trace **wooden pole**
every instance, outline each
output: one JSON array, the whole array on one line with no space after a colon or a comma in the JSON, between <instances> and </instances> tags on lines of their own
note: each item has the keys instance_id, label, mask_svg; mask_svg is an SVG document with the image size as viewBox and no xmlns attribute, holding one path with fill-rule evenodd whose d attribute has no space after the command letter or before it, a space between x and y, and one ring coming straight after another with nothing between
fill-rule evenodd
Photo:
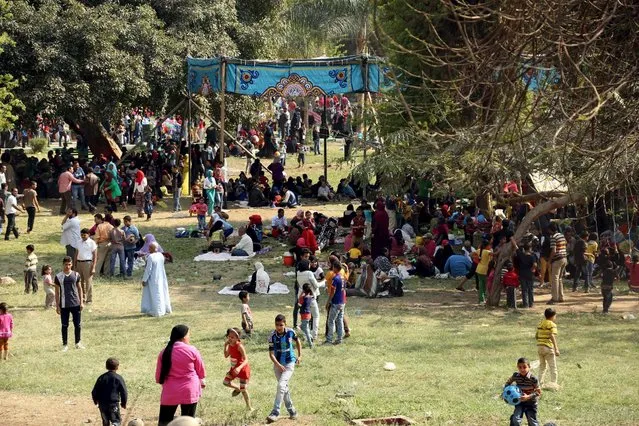
<instances>
[{"instance_id":1,"label":"wooden pole","mask_svg":"<svg viewBox=\"0 0 639 426\"><path fill-rule=\"evenodd\" d=\"M220 118L220 127L219 150L219 157L221 165L224 166L224 150L225 146L224 142L225 134L225 103L226 81L226 59L222 57L220 70L221 74L221 85Z\"/></svg>"},{"instance_id":2,"label":"wooden pole","mask_svg":"<svg viewBox=\"0 0 639 426\"><path fill-rule=\"evenodd\" d=\"M327 109L327 98L325 94L324 96L323 121L324 133L324 177L326 182L328 182L327 169L327 146L328 132Z\"/></svg>"},{"instance_id":3,"label":"wooden pole","mask_svg":"<svg viewBox=\"0 0 639 426\"><path fill-rule=\"evenodd\" d=\"M191 92L188 92L188 100L189 98L188 107L188 111L187 134L187 142L188 164L188 170L189 180L188 191L188 195L191 195L191 187L195 178L192 175L192 150L191 148L192 144L191 129L193 124L192 121L191 96Z\"/></svg>"}]
</instances>

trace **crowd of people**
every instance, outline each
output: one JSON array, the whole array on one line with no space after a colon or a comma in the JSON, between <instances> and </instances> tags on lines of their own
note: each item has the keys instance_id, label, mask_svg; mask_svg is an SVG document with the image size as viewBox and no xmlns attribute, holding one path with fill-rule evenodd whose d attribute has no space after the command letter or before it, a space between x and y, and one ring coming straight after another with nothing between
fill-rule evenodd
<instances>
[{"instance_id":1,"label":"crowd of people","mask_svg":"<svg viewBox=\"0 0 639 426\"><path fill-rule=\"evenodd\" d=\"M81 311L93 301L93 276L131 278L135 268L143 268L140 312L158 317L172 312L164 263L173 259L149 233L142 238L132 216L114 217L134 204L138 219L151 220L158 199L172 198L171 211L182 211L183 193L194 194L188 209L198 217L198 232L207 236L207 252L229 252L231 256L253 256L271 239L287 242L294 257L295 283L291 329L282 313L276 316L269 338L269 357L273 364L277 386L274 405L266 421L277 421L283 401L291 419L298 417L288 387L296 365L301 362L302 340L312 349L320 335L320 317L324 311L324 344L339 345L351 335L346 307L348 297L402 296L402 281L410 276L461 278L457 290L464 291L466 281L474 278L481 305L496 284L506 289L506 307L516 309L519 288L522 308L534 307L536 287L551 286L551 305L565 303L564 281L570 277L572 291L591 291L596 287L593 277L601 276L602 312L609 313L613 299L613 283L620 278L627 278L631 289L639 292L639 258L629 240L630 227L593 232L593 224L583 220L566 220L567 210L544 214L519 242L512 237L531 204L499 205L492 216L451 193L440 199L431 198L432 183L425 177L407 178L405 194L376 198L372 204L362 197L362 188L343 178L335 190L323 176L313 183L305 174L296 178L286 175L286 154L299 150L305 130L296 105L281 104L278 119L267 122L260 134L241 131L240 141L264 138L260 150L272 151L272 161L265 166L260 158L247 162L247 170L234 179L228 177L228 170L217 161L216 146L202 121L197 131L208 143L187 148L186 143L167 139L151 143L145 152L135 152L118 165L112 157L83 158L63 147L38 160L19 150L5 151L0 158L0 231L6 225L5 239L19 238L15 215L24 211L28 215L27 232L37 231L36 220L41 198L60 198L61 244L67 251L58 274L51 264L38 268L37 246L27 244L24 268L24 293L38 293L40 273L45 294L44 306L60 313L63 350L67 352L69 320L73 322L75 347L82 350ZM162 387L159 425L170 424L180 404L182 416L195 416L197 403L206 384L203 358L190 343L189 327L180 324L172 329L169 342L157 358L156 380ZM231 360L231 368L222 380L235 396L242 394L248 410L253 410L248 391L251 371L243 338L250 337L254 326L250 303L250 293L268 291L268 275L258 261L251 281L241 292L241 327L227 329L223 355ZM119 406L127 407L126 385L117 372L119 361L110 357L106 363L107 372L97 380L92 396L106 425L120 422ZM549 385L557 385L556 357L559 353L556 338L555 310L549 307L537 331L538 353L543 362L541 381L547 368L550 372ZM224 210L228 201L245 202L252 207L278 207L277 213L265 226L260 215L253 215L239 228L235 244L226 244L235 229ZM300 207L303 198L323 201L360 199L359 205L349 204L341 218L329 218L318 212L299 209L289 218L286 209ZM517 372L507 384L518 382L532 405L541 392L528 376L529 362L520 358ZM0 358L5 357L14 324L5 304L0 305ZM134 116L125 127L122 143L138 140L144 114ZM348 100L331 100L338 126L343 126L351 112ZM94 212L92 226L81 226L78 210ZM524 406L512 416L536 415L534 407ZM501 269L495 270L501 253L511 253ZM326 247L331 247L322 266L319 255ZM166 131L180 134L181 121ZM320 310L321 288L325 288L324 310ZM105 213L95 213L101 203Z\"/></svg>"}]
</instances>

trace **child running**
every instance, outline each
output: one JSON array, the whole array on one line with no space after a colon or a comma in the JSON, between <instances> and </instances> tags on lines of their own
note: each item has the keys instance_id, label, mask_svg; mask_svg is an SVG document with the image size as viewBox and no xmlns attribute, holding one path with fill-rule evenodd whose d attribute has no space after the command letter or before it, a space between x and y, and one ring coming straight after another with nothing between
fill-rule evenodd
<instances>
[{"instance_id":1,"label":"child running","mask_svg":"<svg viewBox=\"0 0 639 426\"><path fill-rule=\"evenodd\" d=\"M294 330L286 327L286 319L284 315L278 314L275 318L275 328L268 339L269 347L269 356L274 366L275 377L278 382L274 404L272 411L266 419L266 423L272 423L278 420L281 404L283 400L288 411L290 420L296 420L298 415L293 405L288 384L294 372L295 365L299 365L301 358L301 344ZM294 353L293 343L297 351L297 357Z\"/></svg>"},{"instance_id":2,"label":"child running","mask_svg":"<svg viewBox=\"0 0 639 426\"><path fill-rule=\"evenodd\" d=\"M98 406L101 416L103 426L121 426L120 406L126 410L128 396L126 385L122 377L116 373L119 367L119 361L115 358L107 358L106 365L107 372L103 374L97 379L92 392L92 397L94 404Z\"/></svg>"},{"instance_id":3,"label":"child running","mask_svg":"<svg viewBox=\"0 0 639 426\"><path fill-rule=\"evenodd\" d=\"M519 358L517 362L517 367L518 371L513 374L507 381L505 387L514 383L518 386L522 393L519 404L516 405L513 413L510 419L510 426L520 426L525 414L529 426L539 426L537 418L538 399L541 394L541 390L539 386L539 382L537 378L533 376L530 370L530 364L527 358Z\"/></svg>"},{"instance_id":4,"label":"child running","mask_svg":"<svg viewBox=\"0 0 639 426\"><path fill-rule=\"evenodd\" d=\"M240 330L237 328L228 328L226 335L227 339L224 346L224 354L225 358L230 357L231 367L224 379L223 384L233 389L232 396L236 396L242 394L246 404L247 409L251 411L253 410L250 403L250 398L246 387L249 381L251 372L245 349L240 340ZM239 379L239 387L232 383L234 379Z\"/></svg>"},{"instance_id":5,"label":"child running","mask_svg":"<svg viewBox=\"0 0 639 426\"><path fill-rule=\"evenodd\" d=\"M244 290L241 290L238 296L242 303L241 311L241 315L242 319L241 324L243 330L248 337L252 334L253 326L252 314L251 310L249 306L250 296L248 292Z\"/></svg>"},{"instance_id":6,"label":"child running","mask_svg":"<svg viewBox=\"0 0 639 426\"><path fill-rule=\"evenodd\" d=\"M8 360L8 347L9 349L8 341L12 337L13 327L14 329L13 319L12 315L8 313L8 307L6 303L2 302L0 305L0 360Z\"/></svg>"},{"instance_id":7,"label":"child running","mask_svg":"<svg viewBox=\"0 0 639 426\"><path fill-rule=\"evenodd\" d=\"M42 277L43 281L43 285L46 297L45 298L45 308L47 309L56 307L55 298L55 286L52 275L52 267L49 265L43 265L41 272Z\"/></svg>"},{"instance_id":8,"label":"child running","mask_svg":"<svg viewBox=\"0 0 639 426\"><path fill-rule=\"evenodd\" d=\"M30 244L26 246L27 257L25 261L24 268L24 272L25 294L29 294L31 290L33 294L37 293L38 289L37 269L38 259L34 252L34 246Z\"/></svg>"}]
</instances>

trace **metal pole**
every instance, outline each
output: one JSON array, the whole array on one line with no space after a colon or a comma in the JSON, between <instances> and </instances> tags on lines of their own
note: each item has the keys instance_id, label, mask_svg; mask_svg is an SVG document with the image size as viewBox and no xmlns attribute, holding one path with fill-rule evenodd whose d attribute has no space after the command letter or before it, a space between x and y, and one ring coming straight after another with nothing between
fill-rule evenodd
<instances>
[{"instance_id":1,"label":"metal pole","mask_svg":"<svg viewBox=\"0 0 639 426\"><path fill-rule=\"evenodd\" d=\"M323 121L324 131L324 177L326 182L328 182L327 169L328 165L327 160L327 146L328 132L327 109L327 98L325 94L324 96Z\"/></svg>"},{"instance_id":2,"label":"metal pole","mask_svg":"<svg viewBox=\"0 0 639 426\"><path fill-rule=\"evenodd\" d=\"M220 162L223 167L224 163L224 151L225 143L224 145L225 131L225 108L226 76L226 59L222 57L220 70L221 74L221 96L220 109L221 107L220 116L220 127L219 150L219 156Z\"/></svg>"}]
</instances>

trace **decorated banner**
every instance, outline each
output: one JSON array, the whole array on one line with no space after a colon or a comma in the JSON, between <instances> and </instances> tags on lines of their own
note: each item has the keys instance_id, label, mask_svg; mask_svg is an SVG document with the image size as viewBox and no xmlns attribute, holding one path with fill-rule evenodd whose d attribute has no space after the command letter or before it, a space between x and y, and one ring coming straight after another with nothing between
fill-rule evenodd
<instances>
[{"instance_id":1,"label":"decorated banner","mask_svg":"<svg viewBox=\"0 0 639 426\"><path fill-rule=\"evenodd\" d=\"M206 96L214 92L219 92L221 87L220 62L220 58L202 59L190 58L187 58L188 68L188 81L187 83L189 92Z\"/></svg>"},{"instance_id":2,"label":"decorated banner","mask_svg":"<svg viewBox=\"0 0 639 426\"><path fill-rule=\"evenodd\" d=\"M224 64L226 72L225 81L225 92L258 97L282 96L287 97L300 97L383 91L393 86L394 82L388 69L377 57L350 57L272 62L266 61L249 61L233 58L222 58L202 59L188 58L189 74L188 88L192 93L207 94L213 91L219 91L221 87L220 64Z\"/></svg>"}]
</instances>

